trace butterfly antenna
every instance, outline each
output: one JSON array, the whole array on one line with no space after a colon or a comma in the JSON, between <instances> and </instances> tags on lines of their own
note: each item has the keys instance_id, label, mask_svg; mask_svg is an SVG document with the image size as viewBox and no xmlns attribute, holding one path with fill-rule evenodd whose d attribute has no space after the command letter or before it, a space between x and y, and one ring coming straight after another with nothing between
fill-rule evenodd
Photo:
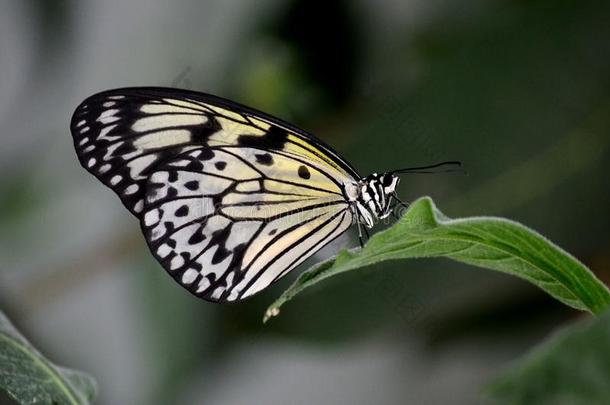
<instances>
[{"instance_id":1,"label":"butterfly antenna","mask_svg":"<svg viewBox=\"0 0 610 405\"><path fill-rule=\"evenodd\" d=\"M410 173L423 174L438 173L457 172L466 173L466 171L461 168L461 161L446 161L438 163L432 165L406 168L391 171L392 174L399 173ZM457 167L459 168L450 168L442 170L431 170L447 166Z\"/></svg>"}]
</instances>

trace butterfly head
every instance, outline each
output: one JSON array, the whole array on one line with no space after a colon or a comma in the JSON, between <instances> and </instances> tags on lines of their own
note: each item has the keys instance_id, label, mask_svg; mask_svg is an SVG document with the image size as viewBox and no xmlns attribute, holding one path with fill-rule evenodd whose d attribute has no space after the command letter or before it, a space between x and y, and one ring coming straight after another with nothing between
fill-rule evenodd
<instances>
[{"instance_id":1,"label":"butterfly head","mask_svg":"<svg viewBox=\"0 0 610 405\"><path fill-rule=\"evenodd\" d=\"M352 202L353 206L359 217L366 226L370 229L374 224L374 220L386 218L391 212L391 203L394 196L396 188L399 182L398 176L393 173L386 173L380 174L374 173L359 181L352 190L348 190L348 199Z\"/></svg>"}]
</instances>

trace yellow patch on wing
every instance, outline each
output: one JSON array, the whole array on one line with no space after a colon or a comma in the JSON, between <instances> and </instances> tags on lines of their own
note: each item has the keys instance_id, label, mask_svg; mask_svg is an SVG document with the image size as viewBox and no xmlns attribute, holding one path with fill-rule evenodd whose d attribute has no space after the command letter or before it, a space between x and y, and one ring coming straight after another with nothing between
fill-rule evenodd
<instances>
[{"instance_id":1,"label":"yellow patch on wing","mask_svg":"<svg viewBox=\"0 0 610 405\"><path fill-rule=\"evenodd\" d=\"M266 131L267 130L269 129L271 125L267 122L250 116L250 121L255 125L261 128Z\"/></svg>"},{"instance_id":2,"label":"yellow patch on wing","mask_svg":"<svg viewBox=\"0 0 610 405\"><path fill-rule=\"evenodd\" d=\"M204 112L210 111L206 109L204 104L190 100L186 99L164 98L163 101L171 105L175 105Z\"/></svg>"},{"instance_id":3,"label":"yellow patch on wing","mask_svg":"<svg viewBox=\"0 0 610 405\"><path fill-rule=\"evenodd\" d=\"M206 103L207 108L215 112L221 116L228 117L226 118L232 119L244 124L249 125L248 121L242 115L232 111L218 107L219 106L214 106L207 104Z\"/></svg>"},{"instance_id":4,"label":"yellow patch on wing","mask_svg":"<svg viewBox=\"0 0 610 405\"><path fill-rule=\"evenodd\" d=\"M140 107L140 111L147 114L153 114L174 113L178 113L193 114L194 112L192 108L181 107L170 104L160 104L145 104Z\"/></svg>"},{"instance_id":5,"label":"yellow patch on wing","mask_svg":"<svg viewBox=\"0 0 610 405\"><path fill-rule=\"evenodd\" d=\"M287 193L298 194L308 196L318 196L323 197L328 196L329 192L324 190L313 189L303 186L292 184L287 184L287 183L274 180L264 180L263 184L265 189L272 192Z\"/></svg>"},{"instance_id":6,"label":"yellow patch on wing","mask_svg":"<svg viewBox=\"0 0 610 405\"><path fill-rule=\"evenodd\" d=\"M342 169L335 161L333 157L329 156L322 150L318 148L313 144L304 140L296 135L290 134L289 133L288 138L289 143L286 144L283 150L290 153L305 157L313 162L317 163L322 168L334 175L336 177L341 178L346 177L352 177Z\"/></svg>"},{"instance_id":7,"label":"yellow patch on wing","mask_svg":"<svg viewBox=\"0 0 610 405\"><path fill-rule=\"evenodd\" d=\"M282 217L274 220L268 223L260 234L247 249L242 266L245 268L250 267L256 255L262 251L264 247L280 233L291 228L294 224L303 224L287 233L278 240L274 242L271 251L262 256L263 262L274 256L273 252L283 252L294 242L306 234L311 232L319 223L344 209L344 206L337 205L335 206L323 207L305 211L286 217ZM254 268L248 270L256 273L258 269ZM272 232L275 228L276 232Z\"/></svg>"},{"instance_id":8,"label":"yellow patch on wing","mask_svg":"<svg viewBox=\"0 0 610 405\"><path fill-rule=\"evenodd\" d=\"M278 152L267 151L251 148L234 148L229 150L238 155L251 164L259 171L263 173L267 178L280 180L292 183L290 187L300 186L309 187L324 190L331 193L341 194L341 189L331 179L315 166L311 164L309 159L297 160L291 156L287 156ZM271 157L260 161L260 155L268 155Z\"/></svg>"},{"instance_id":9,"label":"yellow patch on wing","mask_svg":"<svg viewBox=\"0 0 610 405\"><path fill-rule=\"evenodd\" d=\"M220 124L222 129L211 135L208 139L208 144L211 146L236 145L239 137L243 135L258 136L264 136L266 132L248 124L243 124L221 117L216 117L216 119Z\"/></svg>"}]
</instances>

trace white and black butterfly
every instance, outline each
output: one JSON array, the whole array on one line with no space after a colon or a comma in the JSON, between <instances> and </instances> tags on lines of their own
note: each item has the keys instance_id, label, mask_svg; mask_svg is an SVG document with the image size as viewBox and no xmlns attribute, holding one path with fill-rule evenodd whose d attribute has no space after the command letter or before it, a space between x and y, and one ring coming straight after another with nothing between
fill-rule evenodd
<instances>
[{"instance_id":1,"label":"white and black butterfly","mask_svg":"<svg viewBox=\"0 0 610 405\"><path fill-rule=\"evenodd\" d=\"M173 278L195 295L214 302L236 301L252 296L283 276L317 251L347 230L355 219L362 245L362 229L372 227L376 219L387 217L392 213L393 202L399 201L395 191L398 181L397 173L435 167L440 165L400 170L362 177L330 147L312 135L271 116L215 96L183 90L159 88L128 88L103 92L88 98L76 110L70 124L78 159L85 168L117 193L126 207L139 219L147 242L154 256Z\"/></svg>"}]
</instances>

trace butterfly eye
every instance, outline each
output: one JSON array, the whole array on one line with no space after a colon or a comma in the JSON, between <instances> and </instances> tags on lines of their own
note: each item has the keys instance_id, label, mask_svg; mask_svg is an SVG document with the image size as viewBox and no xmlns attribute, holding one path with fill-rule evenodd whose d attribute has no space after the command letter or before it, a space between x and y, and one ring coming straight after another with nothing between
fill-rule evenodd
<instances>
[{"instance_id":1,"label":"butterfly eye","mask_svg":"<svg viewBox=\"0 0 610 405\"><path fill-rule=\"evenodd\" d=\"M384 187L389 187L393 184L394 180L394 177L390 175L384 175L381 180Z\"/></svg>"}]
</instances>

